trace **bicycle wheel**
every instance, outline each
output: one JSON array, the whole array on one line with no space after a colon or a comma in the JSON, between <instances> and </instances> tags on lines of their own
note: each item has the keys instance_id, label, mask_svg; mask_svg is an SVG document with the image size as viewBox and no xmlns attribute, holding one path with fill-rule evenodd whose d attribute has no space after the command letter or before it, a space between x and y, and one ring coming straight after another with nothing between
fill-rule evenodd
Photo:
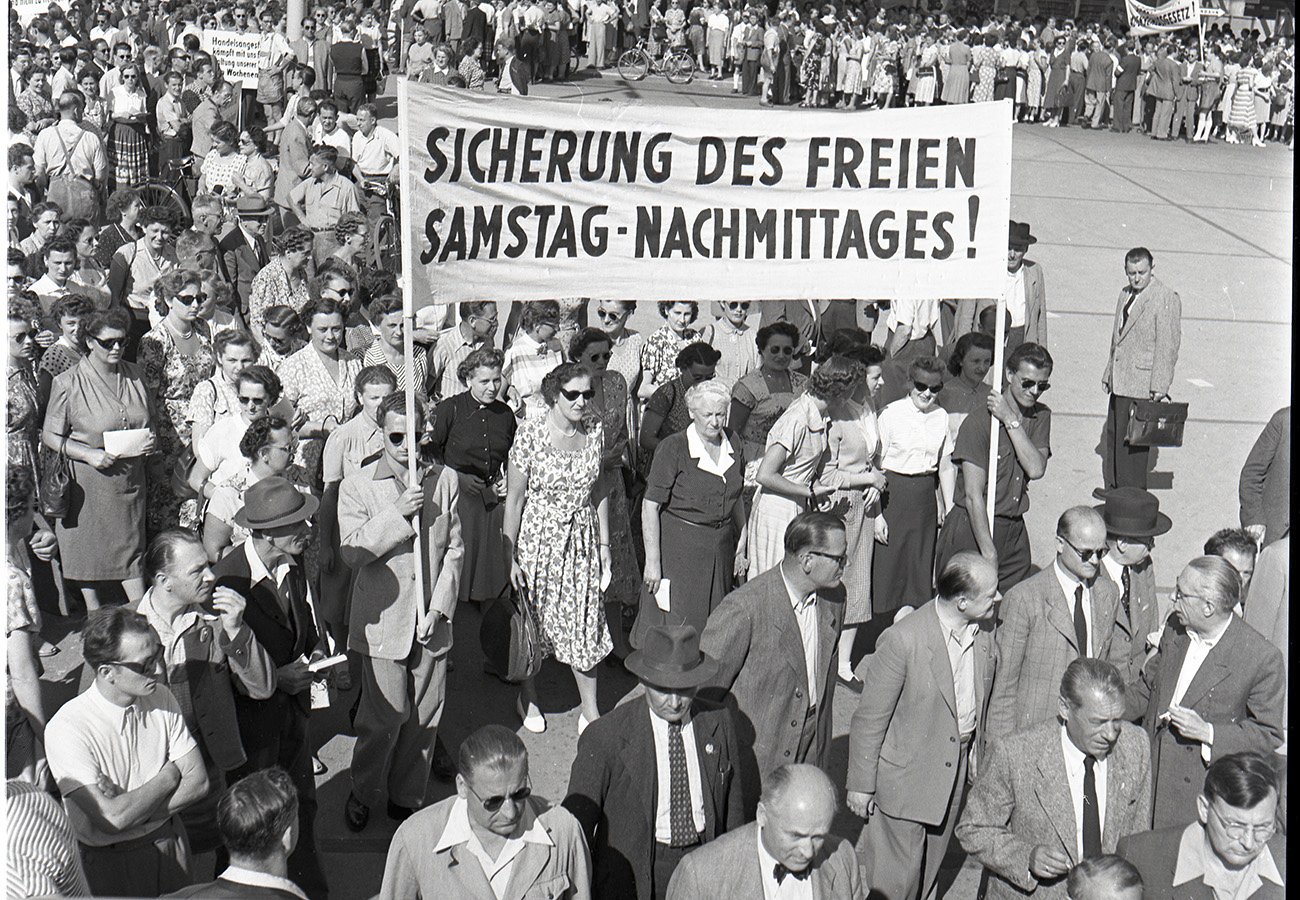
<instances>
[{"instance_id":1,"label":"bicycle wheel","mask_svg":"<svg viewBox=\"0 0 1300 900\"><path fill-rule=\"evenodd\" d=\"M184 195L169 185L156 181L147 181L137 187L141 202L145 206L161 206L172 210L177 219L177 223L187 227L191 222L189 204Z\"/></svg>"},{"instance_id":2,"label":"bicycle wheel","mask_svg":"<svg viewBox=\"0 0 1300 900\"><path fill-rule=\"evenodd\" d=\"M376 220L373 227L372 250L374 264L378 270L399 273L401 266L401 255L396 221L392 216L383 215Z\"/></svg>"},{"instance_id":3,"label":"bicycle wheel","mask_svg":"<svg viewBox=\"0 0 1300 900\"><path fill-rule=\"evenodd\" d=\"M665 74L670 82L676 84L687 84L693 79L696 63L689 53L680 52L672 55L667 61L665 67Z\"/></svg>"},{"instance_id":4,"label":"bicycle wheel","mask_svg":"<svg viewBox=\"0 0 1300 900\"><path fill-rule=\"evenodd\" d=\"M640 81L646 78L649 72L651 62L647 54L642 50L635 48L625 52L619 57L618 64L619 73L625 80L634 81Z\"/></svg>"}]
</instances>

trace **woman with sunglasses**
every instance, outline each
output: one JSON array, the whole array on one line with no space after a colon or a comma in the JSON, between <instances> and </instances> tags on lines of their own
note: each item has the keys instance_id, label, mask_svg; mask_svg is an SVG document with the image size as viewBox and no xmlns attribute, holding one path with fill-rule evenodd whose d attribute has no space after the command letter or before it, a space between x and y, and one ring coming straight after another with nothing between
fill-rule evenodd
<instances>
[{"instance_id":1,"label":"woman with sunglasses","mask_svg":"<svg viewBox=\"0 0 1300 900\"><path fill-rule=\"evenodd\" d=\"M817 477L827 450L830 418L841 412L862 378L861 366L845 357L833 357L818 367L809 380L807 393L796 398L771 428L756 476L757 486L748 526L749 567L747 576L751 579L777 565L784 556L784 536L787 527L800 513L817 509L837 487Z\"/></svg>"},{"instance_id":2,"label":"woman with sunglasses","mask_svg":"<svg viewBox=\"0 0 1300 900\"><path fill-rule=\"evenodd\" d=\"M171 527L194 527L197 523L197 510L192 502L183 502L172 485L172 474L181 455L191 442L189 404L199 384L213 374L215 366L211 337L198 312L205 299L201 273L193 269L180 269L159 278L154 287L154 304L160 320L140 341L139 364L158 411L156 434L160 452L149 459L150 480L148 533L152 535Z\"/></svg>"},{"instance_id":3,"label":"woman with sunglasses","mask_svg":"<svg viewBox=\"0 0 1300 900\"><path fill-rule=\"evenodd\" d=\"M943 365L936 359L916 359L909 367L909 395L886 405L879 417L881 467L889 484L875 527L876 547L872 585L873 611L881 627L887 627L902 606L919 607L932 598L936 534L952 504L956 474L951 460L954 439L948 425L948 416L937 401L943 386Z\"/></svg>"},{"instance_id":4,"label":"woman with sunglasses","mask_svg":"<svg viewBox=\"0 0 1300 900\"><path fill-rule=\"evenodd\" d=\"M714 378L720 353L707 343L700 341L686 345L675 357L677 375L657 389L647 404L643 414L639 439L641 452L640 467L643 474L649 474L654 453L659 443L668 436L685 430L692 420L686 402L686 393L693 385Z\"/></svg>"},{"instance_id":5,"label":"woman with sunglasses","mask_svg":"<svg viewBox=\"0 0 1300 900\"><path fill-rule=\"evenodd\" d=\"M630 461L635 464L640 408L641 404L653 394L653 389L642 395L643 382L641 362L645 336L628 327L627 323L636 308L636 301L598 300L594 314L594 325L606 333L611 340L609 368L620 373L627 384L629 393L628 416L629 452Z\"/></svg>"},{"instance_id":6,"label":"woman with sunglasses","mask_svg":"<svg viewBox=\"0 0 1300 900\"><path fill-rule=\"evenodd\" d=\"M255 125L248 125L238 135L238 151L245 161L240 177L240 192L243 197L259 196L269 204L273 202L275 171L267 157L268 143L264 129Z\"/></svg>"},{"instance_id":7,"label":"woman with sunglasses","mask_svg":"<svg viewBox=\"0 0 1300 900\"><path fill-rule=\"evenodd\" d=\"M263 322L260 361L277 373L283 362L302 348L305 342L302 336L304 330L298 313L289 306L281 305L272 305L263 312Z\"/></svg>"},{"instance_id":8,"label":"woman with sunglasses","mask_svg":"<svg viewBox=\"0 0 1300 900\"><path fill-rule=\"evenodd\" d=\"M218 335L227 331L247 332L241 316L235 307L235 298L234 287L221 279L215 269L203 268L200 272L205 299L199 310L199 318L206 324L209 334Z\"/></svg>"},{"instance_id":9,"label":"woman with sunglasses","mask_svg":"<svg viewBox=\"0 0 1300 900\"><path fill-rule=\"evenodd\" d=\"M195 446L217 419L239 414L239 402L235 381L238 374L257 361L258 349L251 336L241 331L228 330L218 333L213 341L213 353L216 363L214 374L197 386L191 398L188 416L191 423L191 438Z\"/></svg>"},{"instance_id":10,"label":"woman with sunglasses","mask_svg":"<svg viewBox=\"0 0 1300 900\"><path fill-rule=\"evenodd\" d=\"M285 410L277 409L282 393L282 386L278 377L270 369L260 365L248 365L235 376L236 409L233 413L221 417L193 444L195 460L189 479L190 487L201 495L210 498L214 487L243 471L244 465L239 449L240 441L251 422Z\"/></svg>"},{"instance_id":11,"label":"woman with sunglasses","mask_svg":"<svg viewBox=\"0 0 1300 900\"><path fill-rule=\"evenodd\" d=\"M121 83L113 87L106 100L109 117L112 123L106 148L115 186L128 187L139 185L147 179L149 168L148 100L145 88L143 71L139 64L130 62L120 68Z\"/></svg>"},{"instance_id":12,"label":"woman with sunglasses","mask_svg":"<svg viewBox=\"0 0 1300 900\"><path fill-rule=\"evenodd\" d=\"M40 307L20 294L9 301L8 325L9 331L7 376L8 387L6 428L8 449L7 458L9 467L24 466L38 478L37 453L40 424L40 402L35 366L38 348L35 339L37 329L34 322L40 320Z\"/></svg>"},{"instance_id":13,"label":"woman with sunglasses","mask_svg":"<svg viewBox=\"0 0 1300 900\"><path fill-rule=\"evenodd\" d=\"M580 695L579 734L599 716L595 666L613 650L605 617L602 591L611 577L609 498L597 492L605 437L602 423L591 415L596 393L590 371L575 363L563 363L545 377L541 389L549 410L544 416L523 421L510 452L504 532L511 560L510 581L537 613L544 653L571 667ZM538 734L546 729L546 721L539 708L534 678L523 682L517 708L526 729Z\"/></svg>"},{"instance_id":14,"label":"woman with sunglasses","mask_svg":"<svg viewBox=\"0 0 1300 900\"><path fill-rule=\"evenodd\" d=\"M786 322L776 322L758 329L756 341L759 358L759 368L741 377L733 388L728 424L739 436L749 469L746 473L746 484L754 485L758 465L765 451L768 434L775 423L794 400L806 391L808 378L794 370L792 366L800 339L797 326Z\"/></svg>"},{"instance_id":15,"label":"woman with sunglasses","mask_svg":"<svg viewBox=\"0 0 1300 900\"><path fill-rule=\"evenodd\" d=\"M144 594L142 562L145 548L146 488L146 455L118 458L104 450L104 432L152 428L154 421L153 403L140 368L123 360L130 321L125 311L118 307L94 313L85 326L88 353L82 361L54 379L41 437L45 447L68 458L72 476L69 488L69 514L57 521L56 532L64 578L79 584L88 611L98 609L105 583L119 582L131 602L138 601ZM151 433L144 443L143 454L152 453L156 443Z\"/></svg>"},{"instance_id":16,"label":"woman with sunglasses","mask_svg":"<svg viewBox=\"0 0 1300 900\"><path fill-rule=\"evenodd\" d=\"M250 288L249 303L249 325L254 335L260 338L264 313L272 305L285 305L300 313L312 298L308 288L307 267L312 252L313 236L311 231L301 226L295 226L287 229L271 241L274 256L266 266L255 275Z\"/></svg>"},{"instance_id":17,"label":"woman with sunglasses","mask_svg":"<svg viewBox=\"0 0 1300 900\"><path fill-rule=\"evenodd\" d=\"M749 301L728 301L721 304L723 314L714 321L710 343L721 355L715 376L730 391L741 378L760 367L760 359L754 340L754 332L748 322L751 306Z\"/></svg>"}]
</instances>

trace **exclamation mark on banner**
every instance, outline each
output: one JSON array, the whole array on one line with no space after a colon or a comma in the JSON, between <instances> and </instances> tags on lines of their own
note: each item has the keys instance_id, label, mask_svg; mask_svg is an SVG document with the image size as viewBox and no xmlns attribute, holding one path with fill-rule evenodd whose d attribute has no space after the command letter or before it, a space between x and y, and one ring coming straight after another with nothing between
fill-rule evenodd
<instances>
[{"instance_id":1,"label":"exclamation mark on banner","mask_svg":"<svg viewBox=\"0 0 1300 900\"><path fill-rule=\"evenodd\" d=\"M967 257L972 259L976 257L975 239L977 223L979 212L980 200L978 196L972 196L968 198L968 217L970 240L970 246L968 246Z\"/></svg>"}]
</instances>

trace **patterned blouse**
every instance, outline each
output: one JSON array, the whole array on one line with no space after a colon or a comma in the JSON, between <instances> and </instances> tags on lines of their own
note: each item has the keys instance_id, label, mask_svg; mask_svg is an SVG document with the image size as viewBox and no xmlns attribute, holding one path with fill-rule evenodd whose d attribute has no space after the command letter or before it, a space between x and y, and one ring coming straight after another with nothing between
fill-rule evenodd
<instances>
[{"instance_id":1,"label":"patterned blouse","mask_svg":"<svg viewBox=\"0 0 1300 900\"><path fill-rule=\"evenodd\" d=\"M362 360L344 351L339 352L337 379L331 377L315 347L309 344L280 364L278 374L283 384L283 395L309 420L322 423L331 417L340 425L356 413L357 405L354 389L355 380L363 366ZM300 440L295 462L304 468L312 484L317 483L325 439L317 437Z\"/></svg>"},{"instance_id":2,"label":"patterned blouse","mask_svg":"<svg viewBox=\"0 0 1300 900\"><path fill-rule=\"evenodd\" d=\"M688 327L680 336L665 324L650 335L645 341L641 356L641 366L644 378L656 385L662 385L677 375L675 362L677 354L688 344L698 339L699 331Z\"/></svg>"},{"instance_id":3,"label":"patterned blouse","mask_svg":"<svg viewBox=\"0 0 1300 900\"><path fill-rule=\"evenodd\" d=\"M300 313L310 300L306 278L292 279L281 257L272 259L254 278L251 285L249 303L250 327L262 328L264 311L274 305L286 305Z\"/></svg>"}]
</instances>

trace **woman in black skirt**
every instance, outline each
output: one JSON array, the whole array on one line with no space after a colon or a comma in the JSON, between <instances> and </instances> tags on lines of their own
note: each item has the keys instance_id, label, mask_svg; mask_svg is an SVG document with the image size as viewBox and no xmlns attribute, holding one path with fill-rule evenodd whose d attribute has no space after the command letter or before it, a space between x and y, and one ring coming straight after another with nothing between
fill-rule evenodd
<instances>
[{"instance_id":1,"label":"woman in black skirt","mask_svg":"<svg viewBox=\"0 0 1300 900\"><path fill-rule=\"evenodd\" d=\"M947 414L936 401L943 384L943 366L936 358L922 358L910 363L908 395L886 406L879 414L878 424L881 446L881 466L889 483L881 514L876 521L876 538L879 545L874 556L872 587L873 616L890 621L901 606L919 607L932 598L934 553L937 533L944 512L951 506L956 477L950 458L953 445Z\"/></svg>"}]
</instances>

